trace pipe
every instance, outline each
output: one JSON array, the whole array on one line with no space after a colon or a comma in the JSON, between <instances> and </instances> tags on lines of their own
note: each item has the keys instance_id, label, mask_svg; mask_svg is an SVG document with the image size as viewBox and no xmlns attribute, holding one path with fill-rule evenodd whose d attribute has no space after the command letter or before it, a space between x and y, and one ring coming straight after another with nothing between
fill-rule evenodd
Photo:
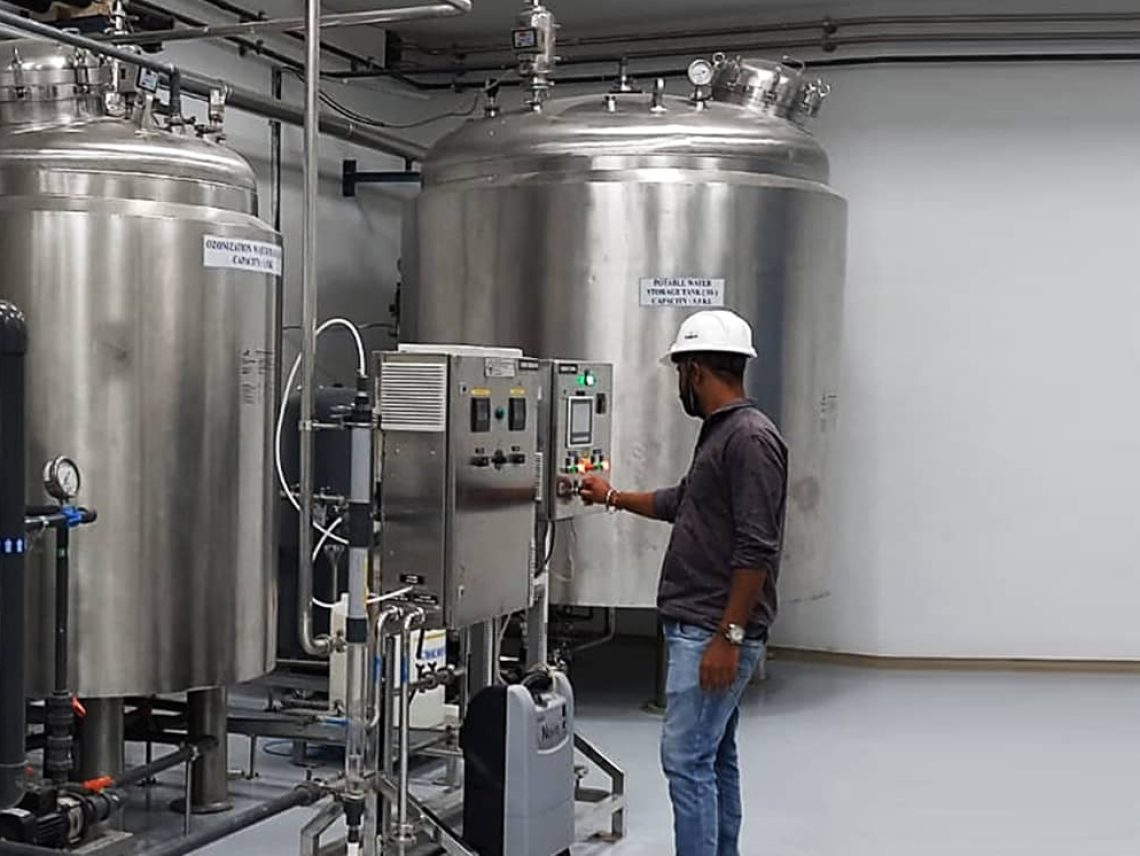
<instances>
[{"instance_id":1,"label":"pipe","mask_svg":"<svg viewBox=\"0 0 1140 856\"><path fill-rule=\"evenodd\" d=\"M212 91L223 91L228 104L236 109L299 126L307 121L303 111L254 92L209 77L183 72L174 64L161 62L108 43L94 40L0 10L0 24L15 30L87 50L158 72L167 79L170 92L170 113L173 118L181 115L181 92L187 92L208 99ZM330 114L320 113L319 126L321 131L342 140L408 159L421 160L427 150L423 147L377 129L366 128Z\"/></svg>"},{"instance_id":2,"label":"pipe","mask_svg":"<svg viewBox=\"0 0 1140 856\"><path fill-rule=\"evenodd\" d=\"M1126 24L1140 21L1140 12L1111 12L1107 13L1023 13L987 14L892 15L843 18L829 16L813 19L748 26L728 26L660 31L649 31L559 38L562 49L598 46L635 44L641 42L656 43L685 40L710 40L802 32L817 34L816 44L820 41L819 34L829 36L837 32L866 27L933 26L959 25L980 26L999 24L1031 25L1054 24ZM417 52L430 56L490 54L502 53L505 47L499 42L476 43L451 45L445 48L424 48Z\"/></svg>"},{"instance_id":3,"label":"pipe","mask_svg":"<svg viewBox=\"0 0 1140 856\"><path fill-rule=\"evenodd\" d=\"M323 797L323 791L317 783L305 782L282 795L244 811L235 813L213 822L208 826L202 824L200 828L183 837L170 840L154 848L142 851L141 856L183 856L236 833L297 807L312 805Z\"/></svg>"},{"instance_id":4,"label":"pipe","mask_svg":"<svg viewBox=\"0 0 1140 856\"><path fill-rule=\"evenodd\" d=\"M0 660L0 809L13 808L23 797L26 759L25 614L26 563L25 552L25 395L24 363L27 347L27 326L22 312L11 303L0 301L0 651L4 652Z\"/></svg>"},{"instance_id":5,"label":"pipe","mask_svg":"<svg viewBox=\"0 0 1140 856\"><path fill-rule=\"evenodd\" d=\"M20 32L36 35L57 42L86 50L157 72L166 79L169 90L169 108L172 117L179 117L181 113L181 70L171 63L165 63L125 49L99 42L89 38L23 17L0 9L0 24Z\"/></svg>"},{"instance_id":6,"label":"pipe","mask_svg":"<svg viewBox=\"0 0 1140 856\"><path fill-rule=\"evenodd\" d=\"M217 38L308 30L313 19L307 16L254 20L231 24L216 24L118 36L111 39L115 44L144 44L158 41L165 42ZM432 18L460 16L470 11L472 0L443 0L443 2L428 5L399 7L387 9L367 10L319 16L313 26L322 29L344 28L367 25L393 24Z\"/></svg>"},{"instance_id":7,"label":"pipe","mask_svg":"<svg viewBox=\"0 0 1140 856\"><path fill-rule=\"evenodd\" d=\"M306 124L305 111L273 98L211 78L191 73L184 73L182 80L183 91L205 98L214 90L222 90L228 106L268 119L302 127ZM369 128L326 112L319 112L319 131L338 139L410 160L422 161L426 153L426 148L380 129Z\"/></svg>"},{"instance_id":8,"label":"pipe","mask_svg":"<svg viewBox=\"0 0 1140 856\"><path fill-rule=\"evenodd\" d=\"M318 310L317 252L319 175L319 147L318 132L320 64L319 31L321 0L306 0L304 128L302 276L302 333L299 444L300 494L299 523L297 616L300 646L308 656L327 656L331 650L328 637L315 638L312 613L313 581L312 543L314 478L313 463L313 424L315 399L314 376Z\"/></svg>"},{"instance_id":9,"label":"pipe","mask_svg":"<svg viewBox=\"0 0 1140 856\"><path fill-rule=\"evenodd\" d=\"M55 528L54 659L53 692L46 702L46 746L44 758L44 771L57 785L67 782L74 766L73 753L73 736L74 718L71 695L68 686L70 577L70 531L66 524Z\"/></svg>"},{"instance_id":10,"label":"pipe","mask_svg":"<svg viewBox=\"0 0 1140 856\"><path fill-rule=\"evenodd\" d=\"M274 230L280 233L282 224L282 132L281 121L271 119L270 124L271 193L271 201L272 221ZM283 94L283 74L281 68L273 68L271 75L271 91L274 101L281 102ZM283 305L284 296L282 292L278 296L278 305Z\"/></svg>"},{"instance_id":11,"label":"pipe","mask_svg":"<svg viewBox=\"0 0 1140 856\"><path fill-rule=\"evenodd\" d=\"M403 665L401 680L399 732L399 757L396 829L393 838L397 843L409 844L415 841L415 832L408 820L410 735L410 715L412 674L415 662L415 656L412 650L411 635L413 627L423 624L425 615L422 609L417 608L406 615L401 630L401 650Z\"/></svg>"},{"instance_id":12,"label":"pipe","mask_svg":"<svg viewBox=\"0 0 1140 856\"><path fill-rule=\"evenodd\" d=\"M128 769L112 781L114 786L123 789L146 782L157 774L194 760L215 748L217 741L212 737L204 737L183 744L180 748L149 763Z\"/></svg>"}]
</instances>

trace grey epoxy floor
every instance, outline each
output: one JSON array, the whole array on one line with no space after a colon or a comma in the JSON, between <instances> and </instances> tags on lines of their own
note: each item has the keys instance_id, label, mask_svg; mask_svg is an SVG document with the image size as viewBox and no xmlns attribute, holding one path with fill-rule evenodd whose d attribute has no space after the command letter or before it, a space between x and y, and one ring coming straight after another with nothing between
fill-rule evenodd
<instances>
[{"instance_id":1,"label":"grey epoxy floor","mask_svg":"<svg viewBox=\"0 0 1140 856\"><path fill-rule=\"evenodd\" d=\"M967 856L1129 856L1140 852L1140 678L1124 675L893 672L773 661L767 683L748 693L739 738L745 772L745 856ZM640 710L652 687L653 663L650 651L617 647L594 652L576 668L580 729L626 768L628 775L628 836L620 844L586 843L575 848L575 856L670 854L670 817L664 782L657 765L658 720ZM297 853L297 833L307 814L299 810L201 852L278 856ZM297 775L287 764L264 764L260 791Z\"/></svg>"}]
</instances>

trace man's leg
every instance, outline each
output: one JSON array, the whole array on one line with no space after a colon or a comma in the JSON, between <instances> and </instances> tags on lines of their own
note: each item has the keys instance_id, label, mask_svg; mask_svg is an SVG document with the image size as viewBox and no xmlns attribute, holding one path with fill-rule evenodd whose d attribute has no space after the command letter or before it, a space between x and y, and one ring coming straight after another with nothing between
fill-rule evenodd
<instances>
[{"instance_id":1,"label":"man's leg","mask_svg":"<svg viewBox=\"0 0 1140 856\"><path fill-rule=\"evenodd\" d=\"M740 711L736 709L732 714L727 725L718 750L715 764L718 798L718 856L739 856L738 842L742 818L742 812L738 758L735 735Z\"/></svg>"},{"instance_id":2,"label":"man's leg","mask_svg":"<svg viewBox=\"0 0 1140 856\"><path fill-rule=\"evenodd\" d=\"M665 630L669 659L666 683L666 708L661 750L663 768L668 781L674 816L676 856L718 856L718 788L715 764L725 729L736 708L740 693L737 687L722 693L707 693L700 689L700 662L713 633L696 627L667 623Z\"/></svg>"},{"instance_id":3,"label":"man's leg","mask_svg":"<svg viewBox=\"0 0 1140 856\"><path fill-rule=\"evenodd\" d=\"M731 691L733 698L733 710L724 731L718 750L715 765L718 794L718 845L717 856L739 856L739 838L743 815L740 785L740 774L736 741L736 732L739 719L739 702L764 652L763 644L756 642L747 642L741 649L738 678Z\"/></svg>"}]
</instances>

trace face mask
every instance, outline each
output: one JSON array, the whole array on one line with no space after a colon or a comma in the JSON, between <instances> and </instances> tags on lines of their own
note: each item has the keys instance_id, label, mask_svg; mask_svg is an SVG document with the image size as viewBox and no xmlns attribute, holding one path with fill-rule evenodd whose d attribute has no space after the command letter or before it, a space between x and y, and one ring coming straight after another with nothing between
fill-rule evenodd
<instances>
[{"instance_id":1,"label":"face mask","mask_svg":"<svg viewBox=\"0 0 1140 856\"><path fill-rule=\"evenodd\" d=\"M699 402L694 385L689 380L689 375L692 367L687 367L682 369L679 395L684 411L689 417L702 418Z\"/></svg>"}]
</instances>

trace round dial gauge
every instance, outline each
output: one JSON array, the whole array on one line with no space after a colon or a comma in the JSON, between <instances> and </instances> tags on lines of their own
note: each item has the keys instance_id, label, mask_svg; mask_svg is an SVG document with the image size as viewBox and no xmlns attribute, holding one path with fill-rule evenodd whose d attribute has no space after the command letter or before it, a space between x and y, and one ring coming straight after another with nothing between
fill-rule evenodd
<instances>
[{"instance_id":1,"label":"round dial gauge","mask_svg":"<svg viewBox=\"0 0 1140 856\"><path fill-rule=\"evenodd\" d=\"M78 494L81 486L81 477L78 467L71 459L64 457L57 457L46 464L43 476L45 489L53 498L62 503L68 503Z\"/></svg>"},{"instance_id":2,"label":"round dial gauge","mask_svg":"<svg viewBox=\"0 0 1140 856\"><path fill-rule=\"evenodd\" d=\"M708 60L702 59L697 59L692 62L688 68L688 80L695 86L703 87L708 85L712 82L714 71L713 65Z\"/></svg>"}]
</instances>

